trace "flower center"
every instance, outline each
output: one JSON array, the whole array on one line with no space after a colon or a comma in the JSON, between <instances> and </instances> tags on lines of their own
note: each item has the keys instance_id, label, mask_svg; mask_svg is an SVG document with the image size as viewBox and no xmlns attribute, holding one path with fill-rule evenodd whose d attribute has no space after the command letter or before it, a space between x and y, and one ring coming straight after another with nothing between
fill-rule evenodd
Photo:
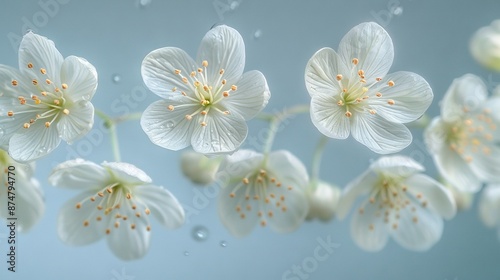
<instances>
[{"instance_id":1,"label":"flower center","mask_svg":"<svg viewBox=\"0 0 500 280\"><path fill-rule=\"evenodd\" d=\"M108 185L96 193L96 195L89 197L75 205L76 209L81 209L85 203L89 203L96 204L97 214L95 210L83 221L83 225L86 227L94 220L97 222L101 222L105 217L109 223L106 228L105 233L110 235L111 231L111 226L118 229L122 223L129 223L128 227L132 230L136 229L138 219L146 219L146 230L150 231L151 227L146 216L151 213L150 209L140 199L136 199L132 194L131 189L118 182L117 182ZM128 216L123 213L131 213L131 212L135 214L132 216ZM123 206L130 209L121 210Z\"/></svg>"},{"instance_id":2,"label":"flower center","mask_svg":"<svg viewBox=\"0 0 500 280\"><path fill-rule=\"evenodd\" d=\"M39 81L38 79L34 79L31 81L36 93L32 93L29 97L21 95L18 96L19 103L25 107L25 110L16 111L10 110L6 113L8 117L13 117L17 114L31 114L33 117L27 122L22 125L27 130L33 124L38 121L45 121L45 127L49 128L53 122L57 120L62 113L68 115L70 112L68 108L70 104L64 97L64 91L68 89L68 85L64 83L59 87L53 83L48 77L45 81ZM10 82L13 87L17 87L20 82L14 79ZM47 75L47 71L44 67L39 69L41 75ZM27 68L32 71L36 71L32 63L28 63ZM41 83L47 84L42 87Z\"/></svg>"},{"instance_id":3,"label":"flower center","mask_svg":"<svg viewBox=\"0 0 500 280\"><path fill-rule=\"evenodd\" d=\"M240 215L241 219L245 219L249 215L257 215L260 219L261 226L266 226L267 224L266 218L273 218L277 212L282 213L287 212L286 193L293 190L293 186L283 186L281 182L264 169L261 169L256 172L250 173L242 179L242 181L237 185L229 195L231 199L238 199L239 201L235 209L234 210ZM240 188L244 188L245 192L244 196L236 197L236 194ZM256 204L256 209L252 208L252 204Z\"/></svg>"},{"instance_id":4,"label":"flower center","mask_svg":"<svg viewBox=\"0 0 500 280\"><path fill-rule=\"evenodd\" d=\"M496 129L496 125L490 116L490 110L485 108L482 112L464 120L458 120L448 127L448 131L446 132L446 142L449 148L461 156L466 162L471 163L473 160L473 155L477 153L482 153L485 155L490 155L493 138L493 134Z\"/></svg>"},{"instance_id":5,"label":"flower center","mask_svg":"<svg viewBox=\"0 0 500 280\"><path fill-rule=\"evenodd\" d=\"M345 108L345 116L349 118L353 116L353 112L360 112L367 111L372 115L376 114L376 110L370 107L370 104L366 101L371 97L381 98L383 93L379 92L370 91L371 87L372 87L382 80L382 78L378 77L373 81L367 81L365 78L365 71L359 67L359 58L352 58L352 66L350 72L349 77L345 78L342 74L339 74L335 77L339 86L342 90L339 95L337 105ZM391 106L396 103L393 99L387 99L387 105ZM396 84L392 80L387 82L386 87L392 87Z\"/></svg>"},{"instance_id":6,"label":"flower center","mask_svg":"<svg viewBox=\"0 0 500 280\"><path fill-rule=\"evenodd\" d=\"M200 123L201 126L207 126L207 116L212 109L224 115L228 115L231 113L220 103L224 99L230 97L231 93L237 91L237 86L227 84L227 80L223 77L225 72L224 68L219 70L219 74L216 81L209 81L207 72L208 61L204 60L202 63L202 68L198 68L190 73L188 77L184 76L181 70L175 68L174 73L179 76L182 82L187 85L191 91L187 93L183 91L179 91L189 101L185 104L175 106L170 104L167 108L171 111L178 107L193 107L193 113L189 114L184 117L188 120L190 120L195 116L199 114L202 116ZM172 88L172 92L179 92L176 87Z\"/></svg>"}]
</instances>

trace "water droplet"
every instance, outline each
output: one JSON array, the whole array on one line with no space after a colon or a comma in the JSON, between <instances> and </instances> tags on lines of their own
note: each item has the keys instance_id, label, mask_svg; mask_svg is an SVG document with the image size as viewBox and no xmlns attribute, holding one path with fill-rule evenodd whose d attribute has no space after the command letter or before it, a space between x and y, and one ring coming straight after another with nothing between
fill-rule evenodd
<instances>
[{"instance_id":1,"label":"water droplet","mask_svg":"<svg viewBox=\"0 0 500 280\"><path fill-rule=\"evenodd\" d=\"M138 7L140 8L144 8L150 5L152 1L153 0L138 0L137 3Z\"/></svg>"},{"instance_id":2,"label":"water droplet","mask_svg":"<svg viewBox=\"0 0 500 280\"><path fill-rule=\"evenodd\" d=\"M399 6L398 7L392 8L392 14L396 16L398 16L402 15L403 11L403 7Z\"/></svg>"},{"instance_id":3,"label":"water droplet","mask_svg":"<svg viewBox=\"0 0 500 280\"><path fill-rule=\"evenodd\" d=\"M234 11L234 10L238 8L240 4L238 1L232 1L230 5L230 9Z\"/></svg>"},{"instance_id":4,"label":"water droplet","mask_svg":"<svg viewBox=\"0 0 500 280\"><path fill-rule=\"evenodd\" d=\"M209 233L207 228L203 226L195 226L192 230L192 237L197 241L206 241L208 237Z\"/></svg>"},{"instance_id":5,"label":"water droplet","mask_svg":"<svg viewBox=\"0 0 500 280\"><path fill-rule=\"evenodd\" d=\"M0 137L4 136L5 132L4 129L0 128Z\"/></svg>"},{"instance_id":6,"label":"water droplet","mask_svg":"<svg viewBox=\"0 0 500 280\"><path fill-rule=\"evenodd\" d=\"M261 29L257 29L254 33L253 36L255 40L256 40L260 39L262 35L262 31Z\"/></svg>"},{"instance_id":7,"label":"water droplet","mask_svg":"<svg viewBox=\"0 0 500 280\"><path fill-rule=\"evenodd\" d=\"M118 84L121 80L121 76L118 74L114 74L113 73L112 78L113 83Z\"/></svg>"},{"instance_id":8,"label":"water droplet","mask_svg":"<svg viewBox=\"0 0 500 280\"><path fill-rule=\"evenodd\" d=\"M49 152L48 151L47 147L43 146L41 146L38 151L40 155L41 154Z\"/></svg>"},{"instance_id":9,"label":"water droplet","mask_svg":"<svg viewBox=\"0 0 500 280\"><path fill-rule=\"evenodd\" d=\"M190 253L188 251L184 251L183 255L184 253L184 256L189 256Z\"/></svg>"},{"instance_id":10,"label":"water droplet","mask_svg":"<svg viewBox=\"0 0 500 280\"><path fill-rule=\"evenodd\" d=\"M225 248L226 246L227 248L227 242L225 241L220 241L220 246Z\"/></svg>"},{"instance_id":11,"label":"water droplet","mask_svg":"<svg viewBox=\"0 0 500 280\"><path fill-rule=\"evenodd\" d=\"M168 129L172 129L175 125L173 121L167 121L166 126Z\"/></svg>"}]
</instances>

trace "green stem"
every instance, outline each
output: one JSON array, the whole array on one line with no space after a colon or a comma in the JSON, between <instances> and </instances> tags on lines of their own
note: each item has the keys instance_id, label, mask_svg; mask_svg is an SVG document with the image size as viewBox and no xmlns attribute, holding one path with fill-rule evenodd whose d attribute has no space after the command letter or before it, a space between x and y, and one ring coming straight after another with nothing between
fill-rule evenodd
<instances>
[{"instance_id":1,"label":"green stem","mask_svg":"<svg viewBox=\"0 0 500 280\"><path fill-rule=\"evenodd\" d=\"M127 114L114 118L114 123L116 124L127 121L132 120L137 120L141 119L142 113L140 112L135 112L137 113L133 113Z\"/></svg>"},{"instance_id":2,"label":"green stem","mask_svg":"<svg viewBox=\"0 0 500 280\"><path fill-rule=\"evenodd\" d=\"M319 177L321 162L322 157L325 147L328 142L329 138L323 135L322 134L315 148L314 154L313 155L311 171L311 182L310 187L315 188L319 180Z\"/></svg>"},{"instance_id":3,"label":"green stem","mask_svg":"<svg viewBox=\"0 0 500 280\"><path fill-rule=\"evenodd\" d=\"M425 129L430 123L431 119L427 114L424 114L418 119L412 122L408 123L408 127L412 127L421 129Z\"/></svg>"},{"instance_id":4,"label":"green stem","mask_svg":"<svg viewBox=\"0 0 500 280\"><path fill-rule=\"evenodd\" d=\"M121 159L119 148L119 144L116 129L116 125L117 121L113 120L113 119L103 112L97 109L96 108L95 112L97 116L101 118L104 122L105 126L109 129L110 133L110 138L115 161L120 163Z\"/></svg>"}]
</instances>

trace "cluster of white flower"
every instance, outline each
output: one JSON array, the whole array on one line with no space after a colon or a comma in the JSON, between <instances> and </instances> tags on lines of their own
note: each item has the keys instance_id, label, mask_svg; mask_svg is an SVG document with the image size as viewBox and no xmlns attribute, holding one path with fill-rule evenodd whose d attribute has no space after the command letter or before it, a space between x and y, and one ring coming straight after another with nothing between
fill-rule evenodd
<instances>
[{"instance_id":1,"label":"cluster of white flower","mask_svg":"<svg viewBox=\"0 0 500 280\"><path fill-rule=\"evenodd\" d=\"M142 113L141 126L153 144L175 151L191 146L194 151L185 152L181 159L182 171L194 183L204 185L219 182L221 186L218 211L222 223L235 237L249 234L257 224L283 234L295 230L306 220L318 219L327 223L335 216L343 219L356 204L351 224L352 239L362 248L369 251L382 250L390 236L403 247L412 250L427 250L439 240L443 231L443 219L453 219L457 210L469 207L472 194L479 191L483 183L489 184L482 197L481 216L488 226L500 225L500 146L500 97L487 98L486 87L479 77L468 74L454 81L441 102L441 113L425 130L425 141L444 180L443 184L422 173L425 167L405 155L388 155L380 158L342 190L318 178L317 165L310 174L303 163L288 150L270 151L278 123L294 110L278 115L264 115L262 119L269 121L272 129L263 152L240 149L248 134L247 121L259 115L270 99L270 92L264 75L256 70L245 72L245 47L242 37L235 29L222 25L211 29L202 40L195 60L180 48L166 47L151 51L142 62L142 77L147 87L162 99L153 103ZM346 139L349 135L377 154L395 154L412 143L412 134L404 124L420 119L433 101L433 92L423 77L411 72L389 73L394 55L392 40L386 31L376 23L370 22L353 27L340 42L338 51L325 47L314 54L305 67L305 84L311 98L309 110L312 123L327 138ZM38 182L32 176L32 162L54 151L62 139L70 143L84 136L94 125L94 108L90 101L97 89L97 71L86 59L73 56L63 58L52 41L30 32L23 37L19 52L19 70L0 64L0 163L6 171L9 165L18 165L19 218L22 230L28 230L42 215L44 206ZM58 233L63 242L73 245L86 245L105 237L113 253L123 259L138 259L147 252L152 227L149 220L150 213L164 226L171 229L182 226L185 212L177 200L168 190L153 184L150 177L132 164L121 162L118 158L113 162L105 162L100 165L81 159L70 160L55 167L48 180L53 186L83 191L61 209L58 221ZM473 54L486 66L494 69L498 63L483 56L484 52L477 41L491 41L487 35L499 28L495 21L490 29L479 31L471 45ZM314 160L318 165L322 151L319 144ZM112 119L101 113L105 121L113 128ZM7 198L5 189L0 194L3 204ZM5 207L0 207L0 216L6 217ZM358 196L367 196L366 200L358 202Z\"/></svg>"}]
</instances>

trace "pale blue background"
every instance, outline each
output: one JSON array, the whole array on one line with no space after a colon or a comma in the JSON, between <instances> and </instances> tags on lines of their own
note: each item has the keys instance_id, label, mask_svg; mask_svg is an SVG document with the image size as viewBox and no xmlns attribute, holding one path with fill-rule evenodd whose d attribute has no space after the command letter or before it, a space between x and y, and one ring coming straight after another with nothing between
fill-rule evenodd
<instances>
[{"instance_id":1,"label":"pale blue background","mask_svg":"<svg viewBox=\"0 0 500 280\"><path fill-rule=\"evenodd\" d=\"M96 107L112 115L142 110L159 98L145 89L140 74L140 62L149 51L166 46L177 46L195 56L201 37L216 23L224 23L237 29L245 39L247 59L246 70L259 69L266 75L272 94L267 112L309 102L303 79L305 64L314 52L325 45L336 48L341 38L350 28L364 21L377 21L386 27L394 42L396 55L391 71L406 70L418 73L427 79L435 93L435 99L428 113L432 116L438 115L438 103L453 79L469 72L482 76L491 90L500 80L500 76L481 69L472 59L468 50L469 38L475 30L500 16L500 1L406 0L327 1L241 0L233 5L234 10L216 11L214 3L229 9L228 0L188 1L167 1L155 0L141 8L136 0L60 0L57 12L49 14L43 10L38 1L0 0L0 63L17 67L17 46L12 44L10 38L22 36L25 22L30 21L35 32L51 38L64 56L73 55L84 57L96 67L99 74L99 87L93 102ZM96 162L113 159L105 130L97 122L93 132L86 138L70 146L63 144L53 154L38 162L36 174L44 187L47 209L43 218L28 234L18 234L18 273L7 272L4 261L6 227L0 228L0 279L189 279L280 279L286 270L312 256L318 244L317 238L330 238L340 246L309 275L309 279L500 279L500 243L497 239L495 230L485 228L478 218L476 206L446 223L442 240L427 253L408 252L391 241L381 253L367 253L356 247L349 235L349 221L324 223L306 223L293 234L279 235L267 229L257 229L250 236L240 239L232 238L217 218L215 199L210 199L206 208L191 216L188 223L178 230L168 231L155 224L149 253L141 260L129 262L120 261L109 251L105 241L83 247L68 247L59 240L56 233L56 217L61 205L77 192L56 189L48 185L47 176L54 165L77 154ZM118 126L123 160L132 163L146 171L156 183L169 188L183 204L193 207L193 198L198 190L181 176L178 164L179 153L164 150L150 143L137 121ZM342 186L366 169L377 156L350 138L345 141L331 141L327 147L321 172L323 179ZM292 150L309 167L312 152L319 134L311 123L308 114L295 117L276 138L275 148ZM428 174L435 176L436 171L422 144L421 130L413 128L414 144L402 152L422 162L428 169ZM190 230L197 225L205 225L209 230L209 237L204 243L193 240ZM254 138L265 126L259 120L250 121L250 133ZM390 7L400 5L402 14L388 18ZM121 76L120 83L113 83L112 77L116 72ZM218 245L223 240L227 242L227 248ZM262 33L258 39L254 35L258 29Z\"/></svg>"}]
</instances>

